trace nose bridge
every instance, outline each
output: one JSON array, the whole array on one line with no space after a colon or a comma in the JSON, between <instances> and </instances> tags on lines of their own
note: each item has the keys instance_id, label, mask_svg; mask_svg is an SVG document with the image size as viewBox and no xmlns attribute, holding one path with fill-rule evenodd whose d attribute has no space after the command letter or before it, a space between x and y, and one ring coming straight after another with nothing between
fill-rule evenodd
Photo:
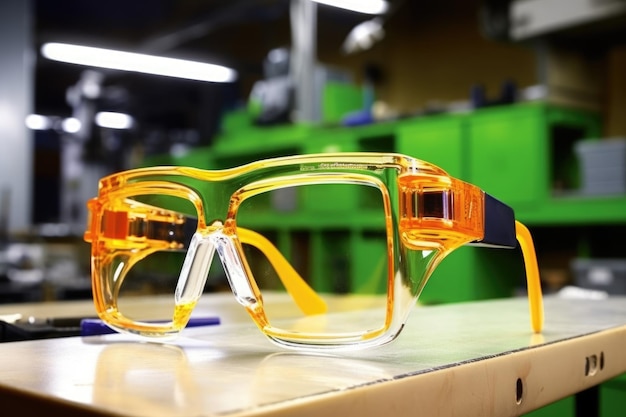
<instances>
[{"instance_id":1,"label":"nose bridge","mask_svg":"<svg viewBox=\"0 0 626 417\"><path fill-rule=\"evenodd\" d=\"M176 289L175 297L176 305L196 303L202 293L215 252L217 251L234 295L239 303L245 306L249 306L257 303L257 297L247 277L243 261L232 238L224 233L223 227L220 226L209 231L195 233L192 238L182 267Z\"/></svg>"},{"instance_id":2,"label":"nose bridge","mask_svg":"<svg viewBox=\"0 0 626 417\"><path fill-rule=\"evenodd\" d=\"M210 239L213 241L215 249L220 257L224 270L234 295L239 303L245 306L252 306L258 302L257 296L247 276L246 269L243 264L243 261L232 237L227 235L221 229L210 234Z\"/></svg>"},{"instance_id":3,"label":"nose bridge","mask_svg":"<svg viewBox=\"0 0 626 417\"><path fill-rule=\"evenodd\" d=\"M215 251L215 247L208 237L197 231L192 237L180 273L175 292L175 299L176 305L188 305L195 304L202 293L208 274Z\"/></svg>"},{"instance_id":4,"label":"nose bridge","mask_svg":"<svg viewBox=\"0 0 626 417\"><path fill-rule=\"evenodd\" d=\"M227 217L230 206L231 197L240 186L238 181L227 179L216 179L214 180L203 180L193 184L193 187L201 197L202 203L202 212L200 214L208 226L214 229L214 223L216 218L223 222Z\"/></svg>"}]
</instances>

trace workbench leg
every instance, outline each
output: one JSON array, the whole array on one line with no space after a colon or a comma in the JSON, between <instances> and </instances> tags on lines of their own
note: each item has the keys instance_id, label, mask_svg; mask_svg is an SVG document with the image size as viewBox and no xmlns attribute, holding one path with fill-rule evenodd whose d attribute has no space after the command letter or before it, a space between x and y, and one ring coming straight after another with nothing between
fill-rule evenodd
<instances>
[{"instance_id":1,"label":"workbench leg","mask_svg":"<svg viewBox=\"0 0 626 417\"><path fill-rule=\"evenodd\" d=\"M600 391L599 385L597 385L580 392L575 395L575 413L576 417L599 417L600 414L599 409L600 403L599 399Z\"/></svg>"}]
</instances>

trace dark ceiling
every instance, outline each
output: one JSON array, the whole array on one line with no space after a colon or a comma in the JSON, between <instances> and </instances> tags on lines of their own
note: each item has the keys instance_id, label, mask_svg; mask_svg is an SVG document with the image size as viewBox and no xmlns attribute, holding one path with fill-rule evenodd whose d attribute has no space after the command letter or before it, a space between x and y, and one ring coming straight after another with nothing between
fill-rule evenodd
<instances>
[{"instance_id":1,"label":"dark ceiling","mask_svg":"<svg viewBox=\"0 0 626 417\"><path fill-rule=\"evenodd\" d=\"M291 37L289 12L290 0L117 0L97 1L75 0L33 0L34 10L36 61L35 112L65 116L72 112L65 99L67 87L76 84L85 67L49 61L39 55L39 47L47 41L66 42L191 59L227 65L239 71L239 81L230 85L213 84L118 72L107 72L105 85L112 87L109 99L102 106L115 110L131 111L136 117L176 125L196 124L198 120L184 120L190 117L201 118L205 112L214 112L217 105L229 105L245 98L253 83L262 77L262 62L270 49L289 45ZM477 13L480 5L490 5L496 12L511 0L390 0L394 13L392 19L403 19L410 24L402 26L411 30L434 15L447 15L453 13ZM317 13L317 52L338 51L350 30L359 23L372 17L318 4ZM608 39L626 39L622 18L616 21L621 36L616 36L614 30L605 35L606 31L613 27L606 22L592 27L593 37L587 31L579 35L587 26L565 33L566 39L580 46L580 38L588 40L600 36L603 43ZM597 49L595 40L591 49ZM200 108L201 112L188 111Z\"/></svg>"}]
</instances>

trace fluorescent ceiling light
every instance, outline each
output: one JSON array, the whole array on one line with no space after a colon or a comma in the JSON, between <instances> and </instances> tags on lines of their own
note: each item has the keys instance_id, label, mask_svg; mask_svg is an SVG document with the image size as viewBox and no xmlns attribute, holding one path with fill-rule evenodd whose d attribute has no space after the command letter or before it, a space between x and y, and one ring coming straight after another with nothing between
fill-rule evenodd
<instances>
[{"instance_id":1,"label":"fluorescent ceiling light","mask_svg":"<svg viewBox=\"0 0 626 417\"><path fill-rule=\"evenodd\" d=\"M344 52L348 54L369 49L378 41L384 38L385 33L382 22L379 17L374 19L367 21L361 23L352 29L344 42L343 47Z\"/></svg>"},{"instance_id":2,"label":"fluorescent ceiling light","mask_svg":"<svg viewBox=\"0 0 626 417\"><path fill-rule=\"evenodd\" d=\"M82 125L80 121L76 118L72 117L68 118L67 118L62 121L62 130L66 132L67 133L76 133L80 131Z\"/></svg>"},{"instance_id":3,"label":"fluorescent ceiling light","mask_svg":"<svg viewBox=\"0 0 626 417\"><path fill-rule=\"evenodd\" d=\"M28 128L32 130L45 130L53 128L53 122L50 117L45 116L37 114L30 114L25 118L25 123Z\"/></svg>"},{"instance_id":4,"label":"fluorescent ceiling light","mask_svg":"<svg viewBox=\"0 0 626 417\"><path fill-rule=\"evenodd\" d=\"M44 57L52 60L88 66L143 73L210 82L233 82L237 76L236 71L223 66L193 61L163 57L84 46L59 43L47 43L42 46L41 51Z\"/></svg>"},{"instance_id":5,"label":"fluorescent ceiling light","mask_svg":"<svg viewBox=\"0 0 626 417\"><path fill-rule=\"evenodd\" d=\"M115 129L128 129L132 127L133 123L133 118L128 115L123 113L109 112L98 112L95 117L95 122L98 126L106 128Z\"/></svg>"},{"instance_id":6,"label":"fluorescent ceiling light","mask_svg":"<svg viewBox=\"0 0 626 417\"><path fill-rule=\"evenodd\" d=\"M383 14L388 10L389 6L387 1L383 0L312 0L318 3L366 14Z\"/></svg>"}]
</instances>

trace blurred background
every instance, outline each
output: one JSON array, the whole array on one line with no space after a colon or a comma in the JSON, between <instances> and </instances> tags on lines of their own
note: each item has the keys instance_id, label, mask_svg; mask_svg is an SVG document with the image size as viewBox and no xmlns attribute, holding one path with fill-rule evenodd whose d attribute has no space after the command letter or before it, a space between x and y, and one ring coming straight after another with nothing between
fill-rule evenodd
<instances>
[{"instance_id":1,"label":"blurred background","mask_svg":"<svg viewBox=\"0 0 626 417\"><path fill-rule=\"evenodd\" d=\"M0 126L3 148L0 158L0 302L36 301L90 297L88 245L81 241L87 219L85 201L96 195L98 178L121 169L160 164L190 165L205 168L224 168L271 156L328 151L374 151L401 152L436 163L455 176L477 184L514 207L518 217L534 231L546 290L557 291L573 283L609 293L625 291L623 234L626 229L626 145L626 2L619 0L469 0L352 2L295 0L154 0L148 1L10 0L0 3ZM442 266L442 275L474 274L460 286L436 278L423 295L432 302L449 302L511 294L523 287L514 254L505 260L470 249ZM181 61L176 61L174 74L145 74L136 68L104 68L106 49L211 64L184 74ZM515 275L504 285L490 283L486 275L503 274ZM286 195L278 208L297 207ZM128 55L110 60L126 64L136 57ZM324 253L309 253L309 259L324 259ZM147 64L154 70L167 64ZM351 3L363 10L346 10ZM291 236L295 246L302 235Z\"/></svg>"},{"instance_id":2,"label":"blurred background","mask_svg":"<svg viewBox=\"0 0 626 417\"><path fill-rule=\"evenodd\" d=\"M435 163L454 176L476 184L512 206L534 235L545 292L597 298L626 293L626 126L626 0L380 0L376 1L246 0L54 0L4 0L0 2L0 250L0 303L90 299L89 246L81 239L87 223L86 200L96 195L100 177L123 169L154 165L186 165L209 169L223 169L267 157L317 152L352 151L400 152ZM276 225L266 224L268 237L312 271L314 287L341 292L349 291L371 267L367 262L386 250L382 233L326 225L335 207L354 207L353 195L336 195L326 204L306 207L288 192L272 199ZM456 251L440 265L420 299L426 303L454 302L524 294L525 284L520 252L467 248ZM281 222L282 213L321 209L314 231L291 229ZM623 407L623 381L604 387L604 398L619 398ZM547 415L571 415L572 401L543 412ZM146 293L159 292L158 283L150 281L140 288ZM155 61L159 56L179 61ZM209 285L220 287L219 277Z\"/></svg>"}]
</instances>

